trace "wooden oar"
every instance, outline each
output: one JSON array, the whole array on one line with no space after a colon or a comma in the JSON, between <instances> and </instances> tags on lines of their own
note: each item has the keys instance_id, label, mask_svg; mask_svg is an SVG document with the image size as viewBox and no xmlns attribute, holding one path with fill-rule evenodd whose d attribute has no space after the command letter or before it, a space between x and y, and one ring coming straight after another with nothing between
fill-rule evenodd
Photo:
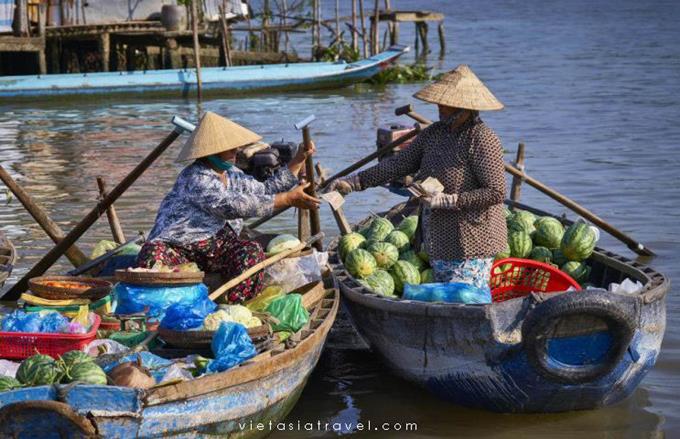
<instances>
[{"instance_id":1,"label":"wooden oar","mask_svg":"<svg viewBox=\"0 0 680 439\"><path fill-rule=\"evenodd\" d=\"M327 187L332 181L350 174L375 159L389 152L393 149L416 136L420 131L420 127L416 125L416 129L396 139L388 145L386 145L356 162L352 165L340 171L327 179L324 183L319 186L319 191L321 191ZM261 225L289 209L289 207L286 207L275 210L270 214L248 224L248 228L253 229Z\"/></svg>"},{"instance_id":2,"label":"wooden oar","mask_svg":"<svg viewBox=\"0 0 680 439\"><path fill-rule=\"evenodd\" d=\"M324 233L322 232L311 237L297 246L288 250L283 251L275 255L260 262L242 273L238 276L230 280L214 291L209 295L210 299L214 301L229 290L258 272L285 258L294 253L298 252L320 240L324 238Z\"/></svg>"},{"instance_id":3,"label":"wooden oar","mask_svg":"<svg viewBox=\"0 0 680 439\"><path fill-rule=\"evenodd\" d=\"M528 175L511 164L504 162L505 171L530 185L591 222L625 244L635 253L642 256L655 256L655 253L651 250L605 221L595 214L571 199ZM410 104L395 110L395 115L406 115L423 124L431 124L431 121L415 112Z\"/></svg>"},{"instance_id":4,"label":"wooden oar","mask_svg":"<svg viewBox=\"0 0 680 439\"><path fill-rule=\"evenodd\" d=\"M122 244L126 242L126 239L123 231L115 208L113 204L107 208L107 217L114 241L119 244ZM99 190L100 196L103 198L105 198L107 194L106 188L106 184L102 176L98 176L96 179Z\"/></svg>"},{"instance_id":5,"label":"wooden oar","mask_svg":"<svg viewBox=\"0 0 680 439\"><path fill-rule=\"evenodd\" d=\"M0 178L9 189L17 198L37 223L56 244L60 243L63 239L65 234L59 226L50 218L48 214L9 174L0 164ZM74 244L65 251L65 255L74 267L78 267L88 262L89 258Z\"/></svg>"},{"instance_id":6,"label":"wooden oar","mask_svg":"<svg viewBox=\"0 0 680 439\"><path fill-rule=\"evenodd\" d=\"M103 199L67 234L60 243L51 250L2 297L7 300L16 300L27 288L29 279L42 275L63 255L65 251L73 245L97 220L106 211L107 207L116 201L142 174L179 136L184 130L180 128L176 128L162 141Z\"/></svg>"}]
</instances>

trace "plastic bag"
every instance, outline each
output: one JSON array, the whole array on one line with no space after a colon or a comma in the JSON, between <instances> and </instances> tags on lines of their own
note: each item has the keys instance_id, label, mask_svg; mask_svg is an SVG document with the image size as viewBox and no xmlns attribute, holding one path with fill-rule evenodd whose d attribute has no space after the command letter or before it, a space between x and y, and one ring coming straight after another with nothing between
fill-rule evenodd
<instances>
[{"instance_id":1,"label":"plastic bag","mask_svg":"<svg viewBox=\"0 0 680 439\"><path fill-rule=\"evenodd\" d=\"M491 303L492 299L489 290L485 290L466 283L432 283L419 285L405 284L404 287L403 299L430 302L462 303L465 304L484 304Z\"/></svg>"},{"instance_id":2,"label":"plastic bag","mask_svg":"<svg viewBox=\"0 0 680 439\"><path fill-rule=\"evenodd\" d=\"M257 352L255 347L245 327L241 324L229 322L223 322L213 337L211 346L215 359L209 363L206 369L208 373L213 373L225 371L255 356Z\"/></svg>"},{"instance_id":3,"label":"plastic bag","mask_svg":"<svg viewBox=\"0 0 680 439\"><path fill-rule=\"evenodd\" d=\"M149 308L147 315L161 320L164 316L166 311L171 305L176 304L192 305L207 301L211 302L208 296L208 288L203 284L197 284L188 286L168 287L158 287L134 285L121 282L117 284L114 291L117 301L116 314L132 314L144 312L147 307Z\"/></svg>"},{"instance_id":4,"label":"plastic bag","mask_svg":"<svg viewBox=\"0 0 680 439\"><path fill-rule=\"evenodd\" d=\"M142 361L142 365L149 370L156 383L159 383L163 378L173 363L173 361L161 357L146 351L135 353L126 356L114 362L107 364L102 367L105 372L108 373L117 366L124 363L137 361L138 356L140 356Z\"/></svg>"},{"instance_id":5,"label":"plastic bag","mask_svg":"<svg viewBox=\"0 0 680 439\"><path fill-rule=\"evenodd\" d=\"M0 376L5 376L14 378L19 367L21 363L0 359Z\"/></svg>"},{"instance_id":6,"label":"plastic bag","mask_svg":"<svg viewBox=\"0 0 680 439\"><path fill-rule=\"evenodd\" d=\"M302 304L302 295L294 293L275 299L265 310L280 322L272 327L273 331L285 331L296 332L308 322L309 318L309 314Z\"/></svg>"},{"instance_id":7,"label":"plastic bag","mask_svg":"<svg viewBox=\"0 0 680 439\"><path fill-rule=\"evenodd\" d=\"M185 381L194 379L192 373L178 364L172 364L167 370L159 382L162 383L168 381L180 380Z\"/></svg>"},{"instance_id":8,"label":"plastic bag","mask_svg":"<svg viewBox=\"0 0 680 439\"><path fill-rule=\"evenodd\" d=\"M40 332L41 320L40 313L26 313L20 310L15 310L3 319L1 328L3 332L28 332L35 333Z\"/></svg>"},{"instance_id":9,"label":"plastic bag","mask_svg":"<svg viewBox=\"0 0 680 439\"><path fill-rule=\"evenodd\" d=\"M643 289L643 284L639 281L634 282L629 278L625 278L620 284L614 283L609 284L608 289L609 292L627 294L635 294Z\"/></svg>"},{"instance_id":10,"label":"plastic bag","mask_svg":"<svg viewBox=\"0 0 680 439\"><path fill-rule=\"evenodd\" d=\"M269 304L276 299L284 295L283 289L277 285L270 285L263 290L255 297L242 304L252 311L257 312L264 311Z\"/></svg>"},{"instance_id":11,"label":"plastic bag","mask_svg":"<svg viewBox=\"0 0 680 439\"><path fill-rule=\"evenodd\" d=\"M93 357L96 357L103 353L104 354L116 354L126 352L130 348L116 341L109 339L95 339L86 346L83 350L89 355Z\"/></svg>"},{"instance_id":12,"label":"plastic bag","mask_svg":"<svg viewBox=\"0 0 680 439\"><path fill-rule=\"evenodd\" d=\"M69 332L71 328L71 322L64 316L57 312L49 312L43 316L40 327L40 332L47 333ZM83 325L76 322L80 327L82 329L84 329Z\"/></svg>"},{"instance_id":13,"label":"plastic bag","mask_svg":"<svg viewBox=\"0 0 680 439\"><path fill-rule=\"evenodd\" d=\"M279 285L285 293L290 292L309 283L321 280L321 268L327 264L328 256L327 252L318 252L315 249L311 255L292 258L286 258L272 265L265 270L265 285Z\"/></svg>"},{"instance_id":14,"label":"plastic bag","mask_svg":"<svg viewBox=\"0 0 680 439\"><path fill-rule=\"evenodd\" d=\"M193 305L177 304L171 305L167 310L160 324L162 328L178 331L185 331L202 327L205 318L217 308L217 304L209 300L203 300Z\"/></svg>"}]
</instances>

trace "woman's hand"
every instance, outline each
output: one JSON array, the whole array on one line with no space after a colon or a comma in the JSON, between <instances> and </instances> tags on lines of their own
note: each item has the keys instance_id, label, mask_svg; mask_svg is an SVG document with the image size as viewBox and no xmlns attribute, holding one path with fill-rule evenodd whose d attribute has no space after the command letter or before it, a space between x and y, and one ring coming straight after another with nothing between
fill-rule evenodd
<instances>
[{"instance_id":1,"label":"woman's hand","mask_svg":"<svg viewBox=\"0 0 680 439\"><path fill-rule=\"evenodd\" d=\"M326 192L336 191L343 195L346 195L352 192L357 191L362 191L361 184L358 174L354 174L344 178L340 178L332 181L327 188Z\"/></svg>"},{"instance_id":2,"label":"woman's hand","mask_svg":"<svg viewBox=\"0 0 680 439\"><path fill-rule=\"evenodd\" d=\"M316 153L316 148L314 142L310 141L309 148L305 148L304 144L302 142L299 146L296 154L293 158L288 165L289 170L295 175L299 176L301 170L303 169L306 158L312 156Z\"/></svg>"},{"instance_id":3,"label":"woman's hand","mask_svg":"<svg viewBox=\"0 0 680 439\"><path fill-rule=\"evenodd\" d=\"M320 199L313 197L304 192L305 189L309 187L311 183L304 183L299 185L295 188L288 192L280 193L275 196L275 208L290 207L290 206L303 209L318 209L320 205L321 201Z\"/></svg>"},{"instance_id":4,"label":"woman's hand","mask_svg":"<svg viewBox=\"0 0 680 439\"><path fill-rule=\"evenodd\" d=\"M456 210L457 206L458 194L448 194L441 193L431 196L426 196L419 198L421 206L426 207L432 209L445 209Z\"/></svg>"}]
</instances>

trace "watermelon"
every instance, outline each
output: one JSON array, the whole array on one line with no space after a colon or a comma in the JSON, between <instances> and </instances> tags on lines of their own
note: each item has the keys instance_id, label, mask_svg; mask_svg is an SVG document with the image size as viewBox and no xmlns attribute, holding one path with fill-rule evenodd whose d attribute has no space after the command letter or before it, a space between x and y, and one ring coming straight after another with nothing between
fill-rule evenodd
<instances>
[{"instance_id":1,"label":"watermelon","mask_svg":"<svg viewBox=\"0 0 680 439\"><path fill-rule=\"evenodd\" d=\"M389 272L394 280L395 285L395 289L399 294L403 293L403 288L404 284L409 284L418 285L420 282L420 274L417 268L407 261L399 260L391 267Z\"/></svg>"},{"instance_id":2,"label":"watermelon","mask_svg":"<svg viewBox=\"0 0 680 439\"><path fill-rule=\"evenodd\" d=\"M92 361L87 361L85 362L79 362L74 364L69 370L65 378L65 382L80 382L88 384L94 384L107 385L107 377L102 368Z\"/></svg>"},{"instance_id":3,"label":"watermelon","mask_svg":"<svg viewBox=\"0 0 680 439\"><path fill-rule=\"evenodd\" d=\"M506 242L506 248L504 251L500 252L495 255L494 260L495 261L502 259L509 258L511 254L510 248L508 244Z\"/></svg>"},{"instance_id":4,"label":"watermelon","mask_svg":"<svg viewBox=\"0 0 680 439\"><path fill-rule=\"evenodd\" d=\"M576 261L570 261L561 266L561 270L570 276L580 284L586 283L589 279L591 268L584 263Z\"/></svg>"},{"instance_id":5,"label":"watermelon","mask_svg":"<svg viewBox=\"0 0 680 439\"><path fill-rule=\"evenodd\" d=\"M384 241L393 245L401 252L409 247L410 239L407 234L403 232L398 230L394 230L387 235Z\"/></svg>"},{"instance_id":6,"label":"watermelon","mask_svg":"<svg viewBox=\"0 0 680 439\"><path fill-rule=\"evenodd\" d=\"M434 283L433 269L431 268L427 268L429 269L423 270L420 274L420 283L423 284L430 283Z\"/></svg>"},{"instance_id":7,"label":"watermelon","mask_svg":"<svg viewBox=\"0 0 680 439\"><path fill-rule=\"evenodd\" d=\"M399 258L399 250L393 245L386 242L370 242L372 243L365 248L375 258L378 268L387 269L393 265Z\"/></svg>"},{"instance_id":8,"label":"watermelon","mask_svg":"<svg viewBox=\"0 0 680 439\"><path fill-rule=\"evenodd\" d=\"M405 218L401 221L397 228L397 230L405 234L410 241L414 236L417 228L418 222L418 217L414 215Z\"/></svg>"},{"instance_id":9,"label":"watermelon","mask_svg":"<svg viewBox=\"0 0 680 439\"><path fill-rule=\"evenodd\" d=\"M530 212L524 211L516 211L515 213L506 219L507 225L509 231L524 231L530 234L535 230L534 223L536 220L536 216Z\"/></svg>"},{"instance_id":10,"label":"watermelon","mask_svg":"<svg viewBox=\"0 0 680 439\"><path fill-rule=\"evenodd\" d=\"M46 355L36 354L24 360L20 365L16 374L16 379L24 385L29 386L51 385L59 382L63 374L63 372L55 360L51 357Z\"/></svg>"},{"instance_id":11,"label":"watermelon","mask_svg":"<svg viewBox=\"0 0 680 439\"><path fill-rule=\"evenodd\" d=\"M298 238L292 235L288 234L281 234L272 239L267 245L266 250L267 255L274 255L290 249L294 248L302 242Z\"/></svg>"},{"instance_id":12,"label":"watermelon","mask_svg":"<svg viewBox=\"0 0 680 439\"><path fill-rule=\"evenodd\" d=\"M364 236L358 233L349 233L341 238L338 245L338 249L340 257L344 262L347 255L353 250L359 247L366 239Z\"/></svg>"},{"instance_id":13,"label":"watermelon","mask_svg":"<svg viewBox=\"0 0 680 439\"><path fill-rule=\"evenodd\" d=\"M15 389L22 387L22 384L16 379L12 377L6 376L0 376L0 392L3 392Z\"/></svg>"},{"instance_id":14,"label":"watermelon","mask_svg":"<svg viewBox=\"0 0 680 439\"><path fill-rule=\"evenodd\" d=\"M60 360L67 369L73 366L78 363L87 362L92 362L95 360L86 353L82 351L77 350L73 350L65 353L64 355L60 356Z\"/></svg>"},{"instance_id":15,"label":"watermelon","mask_svg":"<svg viewBox=\"0 0 680 439\"><path fill-rule=\"evenodd\" d=\"M368 231L367 239L372 240L378 241L382 241L386 238L388 234L394 230L393 224L388 220L384 218L377 217L372 221Z\"/></svg>"},{"instance_id":16,"label":"watermelon","mask_svg":"<svg viewBox=\"0 0 680 439\"><path fill-rule=\"evenodd\" d=\"M426 268L426 264L412 249L407 251L400 254L399 259L406 261L410 263L420 272Z\"/></svg>"},{"instance_id":17,"label":"watermelon","mask_svg":"<svg viewBox=\"0 0 680 439\"><path fill-rule=\"evenodd\" d=\"M533 237L535 244L552 250L560 247L561 240L564 234L564 228L558 219L550 217L542 217L537 220L535 224L536 228Z\"/></svg>"},{"instance_id":18,"label":"watermelon","mask_svg":"<svg viewBox=\"0 0 680 439\"><path fill-rule=\"evenodd\" d=\"M582 261L588 258L592 253L597 242L597 237L591 227L582 222L576 222L567 229L564 234L560 245L560 249L566 258L570 261Z\"/></svg>"},{"instance_id":19,"label":"watermelon","mask_svg":"<svg viewBox=\"0 0 680 439\"><path fill-rule=\"evenodd\" d=\"M427 264L429 265L430 260L429 255L426 251L421 251L417 253L418 257Z\"/></svg>"},{"instance_id":20,"label":"watermelon","mask_svg":"<svg viewBox=\"0 0 680 439\"><path fill-rule=\"evenodd\" d=\"M511 210L504 206L503 209L504 216L506 219L510 217L513 214Z\"/></svg>"},{"instance_id":21,"label":"watermelon","mask_svg":"<svg viewBox=\"0 0 680 439\"><path fill-rule=\"evenodd\" d=\"M542 246L538 246L533 248L530 254L529 258L537 261L546 263L550 263L552 258L553 254L551 250Z\"/></svg>"},{"instance_id":22,"label":"watermelon","mask_svg":"<svg viewBox=\"0 0 680 439\"><path fill-rule=\"evenodd\" d=\"M561 266L569 262L560 249L554 249L553 252L552 260L555 265Z\"/></svg>"},{"instance_id":23,"label":"watermelon","mask_svg":"<svg viewBox=\"0 0 680 439\"><path fill-rule=\"evenodd\" d=\"M380 295L387 296L396 297L394 293L395 287L394 279L392 277L387 271L377 269L371 276L370 276L364 280L372 291Z\"/></svg>"},{"instance_id":24,"label":"watermelon","mask_svg":"<svg viewBox=\"0 0 680 439\"><path fill-rule=\"evenodd\" d=\"M532 248L532 242L530 234L524 231L511 231L508 236L508 244L510 249L510 253L512 257L521 258L525 258L529 256L531 252Z\"/></svg>"},{"instance_id":25,"label":"watermelon","mask_svg":"<svg viewBox=\"0 0 680 439\"><path fill-rule=\"evenodd\" d=\"M363 249L353 249L348 255L345 262L345 266L352 276L359 278L365 278L371 275L376 270L377 266L375 258L367 251Z\"/></svg>"}]
</instances>

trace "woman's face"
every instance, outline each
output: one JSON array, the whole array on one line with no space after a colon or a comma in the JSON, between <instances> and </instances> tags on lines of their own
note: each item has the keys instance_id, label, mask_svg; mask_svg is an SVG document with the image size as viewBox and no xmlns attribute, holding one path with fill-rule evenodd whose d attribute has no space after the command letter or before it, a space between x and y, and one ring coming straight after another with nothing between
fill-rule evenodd
<instances>
[{"instance_id":1,"label":"woman's face","mask_svg":"<svg viewBox=\"0 0 680 439\"><path fill-rule=\"evenodd\" d=\"M230 162L234 162L236 158L237 153L240 148L236 148L236 149L229 150L218 154L218 155L222 160Z\"/></svg>"},{"instance_id":2,"label":"woman's face","mask_svg":"<svg viewBox=\"0 0 680 439\"><path fill-rule=\"evenodd\" d=\"M442 105L438 105L439 119L441 121L443 121L447 119L458 110L458 109L459 108Z\"/></svg>"}]
</instances>

